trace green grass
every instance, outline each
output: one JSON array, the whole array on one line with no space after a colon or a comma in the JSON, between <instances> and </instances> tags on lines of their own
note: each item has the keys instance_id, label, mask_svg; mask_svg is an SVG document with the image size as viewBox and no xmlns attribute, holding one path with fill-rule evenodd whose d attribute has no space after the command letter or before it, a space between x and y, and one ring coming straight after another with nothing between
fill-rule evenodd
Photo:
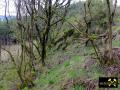
<instances>
[{"instance_id":1,"label":"green grass","mask_svg":"<svg viewBox=\"0 0 120 90\"><path fill-rule=\"evenodd\" d=\"M73 54L72 58L69 60L64 61L64 63L62 64L56 65L51 69L48 70L40 75L34 82L36 86L30 90L61 90L61 85L63 85L67 80L72 79L79 77L87 77L87 76L92 79L97 79L98 81L99 77L105 76L100 68L98 68L98 63L92 65L91 69L90 71L86 71L82 66L85 62L85 58L84 53L88 53L86 54L90 55L88 54L93 53L93 48L89 47L85 48L84 52L82 51L83 52L79 55L75 55L72 51L74 48L71 47L72 50L71 51L61 52L63 53L58 52L60 53L58 54L65 55L71 55ZM72 86L70 90L85 90L85 88L81 85L77 85L73 87ZM58 57L56 56L58 53L55 53L57 54L53 54L57 57L56 58ZM26 87L24 90L28 90ZM112 90L116 90L118 89L114 89ZM76 50L78 49L77 47ZM54 62L53 60L52 62Z\"/></svg>"},{"instance_id":2,"label":"green grass","mask_svg":"<svg viewBox=\"0 0 120 90\"><path fill-rule=\"evenodd\" d=\"M44 90L61 90L61 84L64 83L65 83L65 81L69 79L73 79L77 77L84 77L88 75L92 78L94 79L100 77L98 76L102 76L102 74L96 67L98 66L93 65L93 67L91 68L93 68L91 72L89 72L85 71L82 67L82 65L84 62L84 56L77 55L75 56L69 60L64 62L64 63L57 66L51 69L46 73L42 74L40 77L35 80L35 83L37 86L30 90L39 90L37 89ZM71 87L71 90L85 90L85 88L81 86L76 85L75 87ZM53 87L52 88L52 89L49 88Z\"/></svg>"},{"instance_id":3,"label":"green grass","mask_svg":"<svg viewBox=\"0 0 120 90\"><path fill-rule=\"evenodd\" d=\"M101 76L104 76L103 72L97 67L98 63L92 65L91 69L90 71L86 71L83 67L82 69L84 62L85 64L85 56L83 55L87 55L88 56L89 54L94 52L93 48L89 47L83 48L85 49L80 49L80 47L74 47L74 45L72 45L65 51L58 51L51 53L51 55L47 57L47 62L53 63L53 65L54 66L50 69L44 69L47 70L42 73L40 73L40 74L34 82L36 86L31 89L30 90L61 90L61 87L67 80L72 79L79 77L85 77L89 76L89 78L93 79L97 79ZM13 66L6 67L8 66L6 65L4 65L4 67L0 65L0 72L1 70L0 77L5 71L5 73L4 77L0 81L0 90L9 90L9 88L13 82L14 81L17 79L18 79L16 71ZM56 62L57 62L61 55L64 59L64 56L70 56L72 57L67 60L64 60L62 64L54 64ZM71 87L71 89L69 90L85 90L85 88L81 85L76 85L75 87ZM118 41L113 41L113 45L114 47L118 47L120 44L120 42ZM81 50L80 53L76 53L73 51L78 51ZM29 90L27 87L26 87L22 90ZM117 89L112 89L115 90L119 90ZM7 68L7 69L4 68L8 67Z\"/></svg>"},{"instance_id":4,"label":"green grass","mask_svg":"<svg viewBox=\"0 0 120 90\"><path fill-rule=\"evenodd\" d=\"M120 41L118 40L114 40L113 42L113 46L116 47L120 47Z\"/></svg>"},{"instance_id":5,"label":"green grass","mask_svg":"<svg viewBox=\"0 0 120 90\"><path fill-rule=\"evenodd\" d=\"M83 59L84 58L80 56L76 56L74 57L70 60L69 61L65 61L63 64L59 65L54 68L50 70L46 73L42 74L39 78L36 79L38 80L35 80L36 85L39 85L31 90L38 90L36 89L40 88L44 90L44 88L50 88L50 84L51 85L53 86L53 90L59 90L61 88L60 85L61 84L62 84L64 80L66 80L80 76L80 73L82 73L81 70L79 70L77 72L77 68L78 68L80 69L81 65L80 67L80 63L82 63Z\"/></svg>"},{"instance_id":6,"label":"green grass","mask_svg":"<svg viewBox=\"0 0 120 90\"><path fill-rule=\"evenodd\" d=\"M13 69L15 68L10 65L10 64L8 65L0 65L0 74L1 72L0 77L0 90L9 90L14 81L16 80L18 76L17 77L16 69ZM6 67L7 67L7 68L6 69Z\"/></svg>"},{"instance_id":7,"label":"green grass","mask_svg":"<svg viewBox=\"0 0 120 90\"><path fill-rule=\"evenodd\" d=\"M77 85L76 86L71 88L71 90L86 90L83 86Z\"/></svg>"}]
</instances>

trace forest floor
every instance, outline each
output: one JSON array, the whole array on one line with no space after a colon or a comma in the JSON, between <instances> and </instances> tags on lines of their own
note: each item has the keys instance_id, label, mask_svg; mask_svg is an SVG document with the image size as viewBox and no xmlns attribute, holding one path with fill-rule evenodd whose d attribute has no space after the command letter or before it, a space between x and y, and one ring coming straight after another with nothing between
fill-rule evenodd
<instances>
[{"instance_id":1,"label":"forest floor","mask_svg":"<svg viewBox=\"0 0 120 90\"><path fill-rule=\"evenodd\" d=\"M1 54L0 69L0 90L11 90L10 87L12 83L13 85L14 80L16 80L18 78L15 67L13 65L11 61L11 59L9 55L6 51L2 50L1 49ZM18 56L20 52L20 46L18 45L13 45L7 46L9 45L5 46L2 46L2 48L4 48L8 50L12 53L13 56Z\"/></svg>"},{"instance_id":2,"label":"forest floor","mask_svg":"<svg viewBox=\"0 0 120 90\"><path fill-rule=\"evenodd\" d=\"M31 89L29 89L26 87L22 90L62 90L60 89L67 90L102 90L104 89L99 89L98 86L96 88L96 84L98 84L98 80L100 76L106 76L104 72L99 66L99 62L95 60L91 60L90 57L91 57L90 54L93 53L94 53L94 51L92 47L84 47L80 45L77 43L70 45L65 51L59 50L61 51L49 52L49 55L46 60L47 64L47 65L49 69L44 68L44 72L39 75L38 76L34 82L36 86ZM9 55L4 51L2 51L2 64L0 64L0 90L14 90L14 89L10 87L12 86L13 88L18 78L16 71L10 60ZM13 55L18 56L20 52L20 46L18 45L14 45L10 46L6 46L4 47L11 51ZM113 41L113 46L116 47L120 47L120 42L116 40ZM120 90L120 88L116 88L118 89L110 89L113 90ZM85 88L90 88L91 86L91 89L87 89ZM94 84L89 84L92 83ZM87 87L86 85L87 83Z\"/></svg>"},{"instance_id":3,"label":"forest floor","mask_svg":"<svg viewBox=\"0 0 120 90\"><path fill-rule=\"evenodd\" d=\"M94 51L92 47L85 47L77 46L76 44L72 44L74 45L68 47L66 51L60 51L54 54L52 58L52 60L49 56L48 62L50 60L51 63L54 67L50 69L38 77L35 81L36 86L30 90L105 90L103 89L99 89L98 87L98 83L99 77L106 77L106 74L104 70L99 66L99 62L95 59L91 59L91 53L94 53ZM120 47L120 42L118 42L114 41L113 43L114 47ZM120 86L119 88L113 89L108 89L111 90L120 90ZM23 90L28 90L27 88ZM52 63L53 62L55 63ZM58 64L59 63L61 64Z\"/></svg>"}]
</instances>

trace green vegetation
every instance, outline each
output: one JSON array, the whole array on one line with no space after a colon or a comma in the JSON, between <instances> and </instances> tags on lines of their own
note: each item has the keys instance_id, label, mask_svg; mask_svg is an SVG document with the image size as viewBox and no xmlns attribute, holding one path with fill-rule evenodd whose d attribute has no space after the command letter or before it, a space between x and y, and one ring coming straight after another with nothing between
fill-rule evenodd
<instances>
[{"instance_id":1,"label":"green vegetation","mask_svg":"<svg viewBox=\"0 0 120 90\"><path fill-rule=\"evenodd\" d=\"M70 4L70 0L66 0L67 4L66 2L60 3L59 0L55 0L55 3L51 0L45 0L38 2L41 0L17 0L16 3L17 14L16 18L8 21L9 23L1 21L0 24L0 34L4 38L9 35L10 39L14 37L17 41L18 39L18 44L14 43L10 45L6 45L0 44L1 54L0 59L1 57L0 64L0 90L90 90L99 90L98 83L99 77L111 76L115 76L120 77L120 62L119 64L120 56L119 57L120 49L120 18L116 12L120 8L116 6L116 3L113 4L111 0L105 0L107 1L99 0L95 0L81 1L77 3ZM116 89L110 89L113 90L119 90L120 86Z\"/></svg>"}]
</instances>

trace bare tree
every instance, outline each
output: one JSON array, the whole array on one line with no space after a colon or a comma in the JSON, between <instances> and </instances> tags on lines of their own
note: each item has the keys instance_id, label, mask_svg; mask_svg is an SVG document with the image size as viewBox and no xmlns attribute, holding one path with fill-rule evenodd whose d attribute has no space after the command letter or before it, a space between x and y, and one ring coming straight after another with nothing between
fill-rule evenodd
<instances>
[{"instance_id":1,"label":"bare tree","mask_svg":"<svg viewBox=\"0 0 120 90\"><path fill-rule=\"evenodd\" d=\"M26 8L27 13L31 19L31 23L30 27L31 25L30 33L31 51L33 51L32 49L34 44L33 43L33 39L32 39L34 34L38 35L37 36L37 41L39 45L38 44L37 50L39 54L41 57L42 64L45 65L46 51L46 47L48 43L48 41L50 37L50 32L52 32L53 27L57 27L55 26L61 22L62 24L64 21L64 19L67 13L67 10L70 4L71 0L54 0L56 1L48 0L23 0L23 2Z\"/></svg>"},{"instance_id":2,"label":"bare tree","mask_svg":"<svg viewBox=\"0 0 120 90\"><path fill-rule=\"evenodd\" d=\"M113 36L112 29L112 25L115 13L117 5L117 0L115 0L115 3L113 11L112 12L112 8L111 3L113 6L113 2L110 1L112 0L106 0L107 4L108 12L108 28L109 26L108 37L109 42L108 45L110 54L110 58L111 60L113 56L112 55L112 34Z\"/></svg>"},{"instance_id":3,"label":"bare tree","mask_svg":"<svg viewBox=\"0 0 120 90\"><path fill-rule=\"evenodd\" d=\"M107 59L108 59L108 62L112 62L113 56L112 51L113 53L112 48L112 38L113 40L112 26L114 18L117 5L117 0L115 0L115 1L114 5L111 1L110 3L111 0L107 0L106 3L108 13L104 12L107 14L107 19L108 17L107 21L107 25L106 25L108 30L102 34L100 34L96 36L96 34L94 37L93 33L88 33L88 31L90 31L92 21L93 17L93 14L91 10L91 7L93 7L91 4L92 0L87 0L89 1L85 2L84 7L84 19L83 17L85 25L85 30L86 30L85 32L80 30L78 27L80 26L77 27L69 22L77 31L78 29L78 31L81 35L81 37L82 35L84 39L85 37L85 43L87 44L88 41L90 41L92 45L92 47L93 47L98 60L99 60L101 64L105 65L104 63L105 59L103 54L102 56L103 52L104 51L101 51L95 43L94 41L99 39L104 38L107 42L108 40L108 45L106 43L106 47L108 46L109 50L108 48L109 52L108 53L109 55ZM97 21L98 23L100 22L98 21ZM107 51L106 49L105 52Z\"/></svg>"}]
</instances>

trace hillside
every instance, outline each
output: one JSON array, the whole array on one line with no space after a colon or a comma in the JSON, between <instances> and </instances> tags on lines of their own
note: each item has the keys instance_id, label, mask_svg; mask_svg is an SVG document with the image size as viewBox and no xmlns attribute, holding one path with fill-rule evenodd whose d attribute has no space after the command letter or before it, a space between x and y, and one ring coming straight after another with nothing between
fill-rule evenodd
<instances>
[{"instance_id":1,"label":"hillside","mask_svg":"<svg viewBox=\"0 0 120 90\"><path fill-rule=\"evenodd\" d=\"M4 16L0 16L1 21L0 22L0 90L120 90L119 80L120 76L120 16L119 7L116 6L118 2L114 3L110 0L94 0L82 1L75 3L71 3L70 0L54 0L56 1L50 0L17 0L15 2L17 11L16 12L17 16L8 17L8 23L5 19ZM101 83L100 81L99 77L104 77L108 81ZM104 85L101 88L100 85ZM113 77L113 82L111 77Z\"/></svg>"}]
</instances>

